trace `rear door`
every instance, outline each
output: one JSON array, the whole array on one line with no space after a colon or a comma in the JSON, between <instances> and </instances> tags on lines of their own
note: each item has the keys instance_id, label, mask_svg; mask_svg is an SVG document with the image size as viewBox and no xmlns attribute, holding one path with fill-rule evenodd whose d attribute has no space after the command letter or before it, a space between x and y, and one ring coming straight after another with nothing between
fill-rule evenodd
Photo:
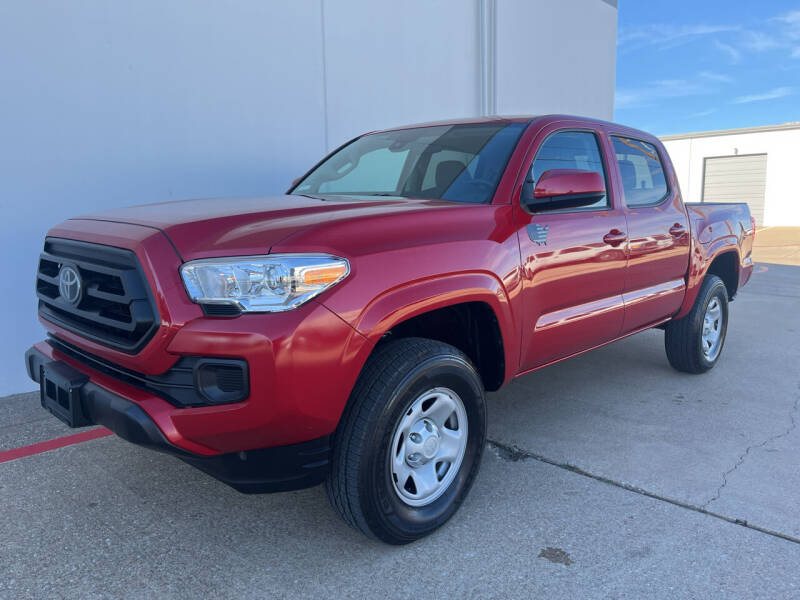
<instances>
[{"instance_id":1,"label":"rear door","mask_svg":"<svg viewBox=\"0 0 800 600\"><path fill-rule=\"evenodd\" d=\"M629 253L624 294L625 312L623 333L628 333L666 319L679 310L685 291L685 277L688 269L690 238L688 218L681 199L675 175L663 155L663 149L652 141L638 139L632 135L612 134L610 138L615 158L614 162L623 192L629 237Z\"/></svg>"},{"instance_id":2,"label":"rear door","mask_svg":"<svg viewBox=\"0 0 800 600\"><path fill-rule=\"evenodd\" d=\"M522 340L521 370L528 370L612 340L620 334L624 313L622 299L626 261L626 223L624 213L613 192L607 159L608 147L599 130L578 122L573 124L563 121L546 126L534 140L522 170L522 180L530 174L534 184L544 171L557 168L589 170L602 173L606 180L606 197L594 205L575 209L531 212L519 202L519 187L514 195L517 199L514 208L521 254L523 281L524 326Z\"/></svg>"}]
</instances>

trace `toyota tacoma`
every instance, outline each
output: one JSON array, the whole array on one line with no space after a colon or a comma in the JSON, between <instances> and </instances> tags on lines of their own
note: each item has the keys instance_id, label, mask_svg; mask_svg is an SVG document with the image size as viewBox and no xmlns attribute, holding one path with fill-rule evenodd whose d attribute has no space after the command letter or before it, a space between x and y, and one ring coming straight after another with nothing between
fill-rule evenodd
<instances>
[{"instance_id":1,"label":"toyota tacoma","mask_svg":"<svg viewBox=\"0 0 800 600\"><path fill-rule=\"evenodd\" d=\"M35 279L39 318L48 336L25 353L28 375L40 385L42 406L72 427L103 425L128 441L171 454L243 492L283 491L324 483L331 503L347 523L369 536L399 545L433 532L456 512L476 478L486 438L486 395L521 375L650 328L663 328L667 361L680 372L703 373L718 363L726 336L730 302L751 275L755 226L746 204L684 204L670 159L657 137L616 124L569 115L450 121L375 132L358 137L332 152L278 197L184 200L117 209L67 220L47 232Z\"/></svg>"}]
</instances>

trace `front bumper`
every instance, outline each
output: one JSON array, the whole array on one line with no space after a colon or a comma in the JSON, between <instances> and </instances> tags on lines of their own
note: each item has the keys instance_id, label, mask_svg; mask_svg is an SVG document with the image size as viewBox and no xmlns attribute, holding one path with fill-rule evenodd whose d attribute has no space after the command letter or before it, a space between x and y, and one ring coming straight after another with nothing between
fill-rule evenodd
<instances>
[{"instance_id":1,"label":"front bumper","mask_svg":"<svg viewBox=\"0 0 800 600\"><path fill-rule=\"evenodd\" d=\"M153 420L137 403L116 394L95 383L91 379L79 387L77 399L86 424L102 425L129 442L175 456L243 493L275 492L312 486L323 481L329 469L330 452L329 435L305 442L268 448L210 455L198 454L172 444L162 432ZM55 360L35 346L26 351L25 358L28 375L36 382L41 384L43 365Z\"/></svg>"},{"instance_id":2,"label":"front bumper","mask_svg":"<svg viewBox=\"0 0 800 600\"><path fill-rule=\"evenodd\" d=\"M92 382L115 394L135 403L152 419L171 444L196 454L211 455L299 443L329 435L335 430L348 397L372 346L367 340L327 308L313 300L298 309L284 313L243 315L235 318L197 318L179 328L161 354L172 358L158 369L145 359L133 366L119 363L113 354L94 348L56 328L49 328L50 335L73 348L144 377L162 378L185 357L245 360L249 366L249 396L243 401L224 404L188 407L171 401L151 385L139 385L130 378L74 355L63 352L46 341L34 346L49 359L62 361L89 377Z\"/></svg>"}]
</instances>

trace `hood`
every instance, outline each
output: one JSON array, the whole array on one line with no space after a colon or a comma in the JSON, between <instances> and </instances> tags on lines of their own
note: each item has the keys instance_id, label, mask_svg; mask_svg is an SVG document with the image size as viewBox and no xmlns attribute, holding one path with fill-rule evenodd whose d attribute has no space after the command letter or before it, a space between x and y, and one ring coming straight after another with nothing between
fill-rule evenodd
<instances>
[{"instance_id":1,"label":"hood","mask_svg":"<svg viewBox=\"0 0 800 600\"><path fill-rule=\"evenodd\" d=\"M312 197L296 195L286 195L273 197L239 198L215 198L174 201L116 209L78 218L141 225L159 229L167 235L185 261L201 258L242 255L265 254L278 242L305 228L346 220L395 213L406 213L454 206L451 202L397 198Z\"/></svg>"}]
</instances>

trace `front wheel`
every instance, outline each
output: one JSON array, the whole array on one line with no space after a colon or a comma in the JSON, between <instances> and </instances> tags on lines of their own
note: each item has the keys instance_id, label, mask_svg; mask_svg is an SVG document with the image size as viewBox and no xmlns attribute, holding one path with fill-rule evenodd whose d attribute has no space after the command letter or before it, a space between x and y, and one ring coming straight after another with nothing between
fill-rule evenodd
<instances>
[{"instance_id":1,"label":"front wheel","mask_svg":"<svg viewBox=\"0 0 800 600\"><path fill-rule=\"evenodd\" d=\"M332 469L325 485L329 500L347 523L371 537L393 544L405 544L427 535L442 525L455 513L466 496L477 474L486 437L486 409L482 382L468 358L458 349L438 341L416 338L403 338L378 348L365 367L355 387L334 439Z\"/></svg>"},{"instance_id":2,"label":"front wheel","mask_svg":"<svg viewBox=\"0 0 800 600\"><path fill-rule=\"evenodd\" d=\"M705 278L691 311L680 320L669 322L665 329L665 347L669 362L677 370L694 374L706 372L715 366L721 354L726 335L728 320L728 300L727 289L719 277L711 275Z\"/></svg>"}]
</instances>

